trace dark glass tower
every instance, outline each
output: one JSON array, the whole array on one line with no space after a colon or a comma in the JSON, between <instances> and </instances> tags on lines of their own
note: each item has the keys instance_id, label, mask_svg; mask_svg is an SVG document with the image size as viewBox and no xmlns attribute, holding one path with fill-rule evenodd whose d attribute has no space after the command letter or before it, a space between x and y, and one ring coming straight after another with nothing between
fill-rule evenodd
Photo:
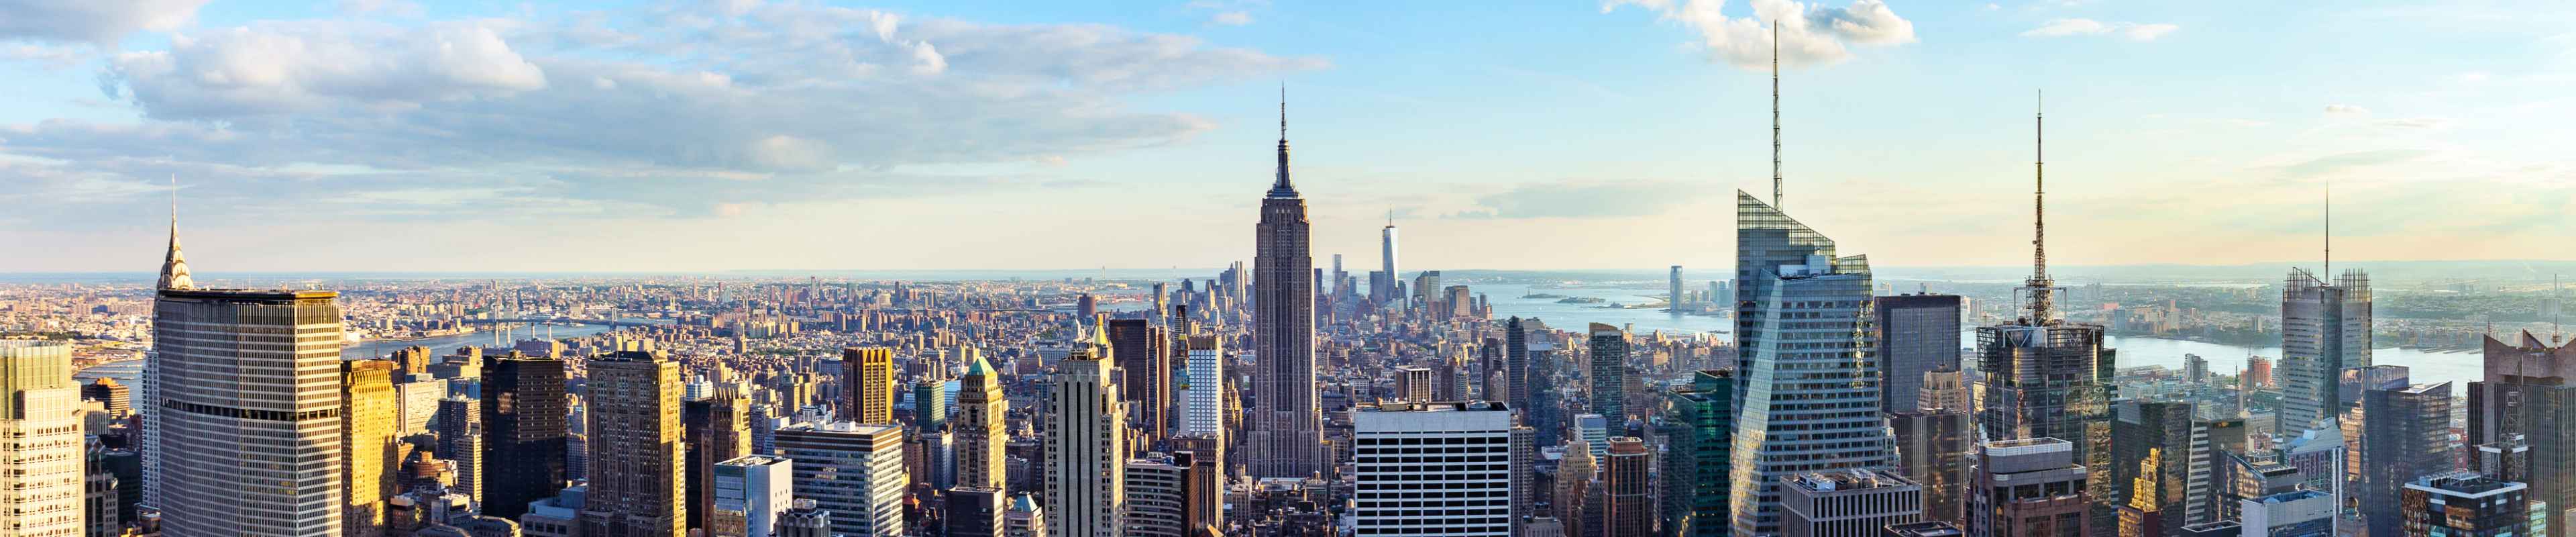
<instances>
[{"instance_id":1,"label":"dark glass tower","mask_svg":"<svg viewBox=\"0 0 2576 537\"><path fill-rule=\"evenodd\" d=\"M1277 169L1274 184L1262 201L1260 219L1257 225L1253 285L1256 408L1252 411L1249 439L1249 470L1254 477L1309 478L1325 467L1313 354L1314 306L1313 262L1309 250L1309 227L1305 204L1291 183L1283 92L1280 140L1277 149Z\"/></svg>"},{"instance_id":2,"label":"dark glass tower","mask_svg":"<svg viewBox=\"0 0 2576 537\"><path fill-rule=\"evenodd\" d=\"M567 371L563 359L528 357L512 351L508 356L486 356L480 410L486 433L481 484L484 490L483 514L514 519L526 511L530 502L555 496L565 485L569 404L566 393Z\"/></svg>"}]
</instances>

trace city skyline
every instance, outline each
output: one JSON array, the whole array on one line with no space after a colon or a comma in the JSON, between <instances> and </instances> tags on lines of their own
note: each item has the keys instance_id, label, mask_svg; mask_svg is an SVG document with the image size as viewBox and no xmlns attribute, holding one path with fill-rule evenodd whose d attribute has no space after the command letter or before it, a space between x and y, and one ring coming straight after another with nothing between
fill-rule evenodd
<instances>
[{"instance_id":1,"label":"city skyline","mask_svg":"<svg viewBox=\"0 0 2576 537\"><path fill-rule=\"evenodd\" d=\"M71 14L33 3L10 17L56 24L0 29L0 73L31 82L0 114L0 199L31 208L0 220L0 240L54 253L0 261L0 272L123 271L146 265L173 176L183 188L181 215L217 271L340 270L646 271L1051 268L1125 260L1148 267L1207 267L1250 257L1239 244L1274 83L1297 91L1316 253L1368 257L1390 210L1414 250L1400 253L1415 268L1582 269L1725 266L1726 190L1762 191L1767 127L1762 23L1783 6L1650 1L1503 6L1448 21L1385 7L1212 2L1133 9L890 3L882 11L756 1L658 7L578 6L494 10L464 3L344 2L326 5L180 1ZM2517 128L2576 117L2552 89L2576 69L2565 13L2511 7L2232 6L2224 15L2180 6L1859 2L1807 4L1783 25L1786 206L1889 266L2004 266L2016 262L2013 196L2029 158L2021 149L2028 89L2056 94L2059 232L2103 240L2060 246L2060 257L2103 264L2303 262L2318 248L2324 182L2334 182L2346 260L2528 258L2524 245L2576 231L2562 215L2576 195L2576 169L2551 153L2547 129ZM1158 242L1057 241L1027 229L1158 228ZM2369 35L2448 35L2454 46L2423 48ZM2474 221L2419 217L2475 211ZM890 106L830 104L853 97Z\"/></svg>"}]
</instances>

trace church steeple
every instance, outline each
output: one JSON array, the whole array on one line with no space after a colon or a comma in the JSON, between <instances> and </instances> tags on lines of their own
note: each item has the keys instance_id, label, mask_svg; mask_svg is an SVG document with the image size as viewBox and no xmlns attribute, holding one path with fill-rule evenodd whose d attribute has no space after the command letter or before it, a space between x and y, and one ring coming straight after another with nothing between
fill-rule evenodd
<instances>
[{"instance_id":1,"label":"church steeple","mask_svg":"<svg viewBox=\"0 0 2576 537\"><path fill-rule=\"evenodd\" d=\"M172 185L169 240L165 260L160 272L157 288L165 290L183 290L196 288L184 259L179 241L176 215L177 209L177 186L173 176Z\"/></svg>"},{"instance_id":2,"label":"church steeple","mask_svg":"<svg viewBox=\"0 0 2576 537\"><path fill-rule=\"evenodd\" d=\"M1291 181L1289 167L1289 147L1286 135L1287 122L1285 101L1286 97L1284 83L1281 88L1280 109L1280 136L1277 148L1277 165L1275 181L1267 196L1273 198L1294 198L1299 196Z\"/></svg>"}]
</instances>

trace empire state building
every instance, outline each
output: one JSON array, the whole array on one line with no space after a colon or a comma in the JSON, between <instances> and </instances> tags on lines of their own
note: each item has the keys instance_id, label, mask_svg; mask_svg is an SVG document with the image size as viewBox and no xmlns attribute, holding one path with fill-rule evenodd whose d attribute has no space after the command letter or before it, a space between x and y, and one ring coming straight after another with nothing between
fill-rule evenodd
<instances>
[{"instance_id":1,"label":"empire state building","mask_svg":"<svg viewBox=\"0 0 2576 537\"><path fill-rule=\"evenodd\" d=\"M1281 107L1281 132L1275 181L1261 204L1261 215L1256 230L1253 307L1255 312L1255 402L1249 435L1248 461L1252 477L1310 478L1324 467L1313 345L1315 284L1309 247L1309 225L1304 202L1290 181L1284 94Z\"/></svg>"}]
</instances>

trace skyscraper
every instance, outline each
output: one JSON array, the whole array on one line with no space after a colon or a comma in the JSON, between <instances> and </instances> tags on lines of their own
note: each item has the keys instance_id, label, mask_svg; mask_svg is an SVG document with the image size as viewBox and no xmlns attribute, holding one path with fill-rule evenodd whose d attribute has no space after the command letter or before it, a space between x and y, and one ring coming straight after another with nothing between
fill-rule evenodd
<instances>
[{"instance_id":1,"label":"skyscraper","mask_svg":"<svg viewBox=\"0 0 2576 537\"><path fill-rule=\"evenodd\" d=\"M1326 466L1322 442L1313 346L1315 294L1309 245L1309 229L1304 202L1291 183L1283 90L1280 140L1277 149L1276 181L1261 203L1261 216L1256 228L1254 283L1256 371L1248 459L1252 476L1302 478L1318 475ZM1056 513L1059 522L1076 514Z\"/></svg>"},{"instance_id":2,"label":"skyscraper","mask_svg":"<svg viewBox=\"0 0 2576 537\"><path fill-rule=\"evenodd\" d=\"M2320 420L2331 418L2354 402L2342 398L2337 380L2345 369L2372 365L2372 301L2367 274L2349 270L2330 286L2303 269L2293 269L2285 281L2282 299L2282 403L2275 413L2277 430L2284 434L2296 434Z\"/></svg>"},{"instance_id":3,"label":"skyscraper","mask_svg":"<svg viewBox=\"0 0 2576 537\"><path fill-rule=\"evenodd\" d=\"M777 454L793 460L796 498L813 500L830 514L832 533L849 537L892 537L904 534L903 506L909 481L903 463L904 432L893 424L858 424L846 421L800 423L777 430Z\"/></svg>"},{"instance_id":4,"label":"skyscraper","mask_svg":"<svg viewBox=\"0 0 2576 537\"><path fill-rule=\"evenodd\" d=\"M1121 537L1124 494L1123 474L1128 452L1122 399L1108 361L1079 346L1061 363L1053 378L1044 436L1045 503L1052 537Z\"/></svg>"},{"instance_id":5,"label":"skyscraper","mask_svg":"<svg viewBox=\"0 0 2576 537\"><path fill-rule=\"evenodd\" d=\"M1668 311L1681 312L1687 304L1683 281L1683 265L1672 265L1670 269L1668 287Z\"/></svg>"},{"instance_id":6,"label":"skyscraper","mask_svg":"<svg viewBox=\"0 0 2576 537\"><path fill-rule=\"evenodd\" d=\"M526 511L528 503L555 496L566 484L569 426L568 371L564 359L526 356L513 352L505 356L486 355L481 409L486 435L482 484L484 489L483 514L514 519Z\"/></svg>"},{"instance_id":7,"label":"skyscraper","mask_svg":"<svg viewBox=\"0 0 2576 537\"><path fill-rule=\"evenodd\" d=\"M1001 373L979 354L973 358L960 382L957 417L950 421L955 440L957 487L1002 492L1006 491L1005 447L1009 441L1006 419L1009 403L1004 394L998 377Z\"/></svg>"},{"instance_id":8,"label":"skyscraper","mask_svg":"<svg viewBox=\"0 0 2576 537\"><path fill-rule=\"evenodd\" d=\"M1739 398L1730 486L1735 494L1731 507L1735 535L1777 533L1780 478L1794 473L1888 466L1893 446L1882 416L1873 410L1880 398L1871 323L1871 276L1866 256L1837 257L1833 241L1746 193L1738 192L1737 330ZM1856 411L1848 401L1868 401L1868 411ZM1812 438L1834 438L1834 442L1816 442Z\"/></svg>"},{"instance_id":9,"label":"skyscraper","mask_svg":"<svg viewBox=\"0 0 2576 537\"><path fill-rule=\"evenodd\" d=\"M1170 395L1165 386L1172 373L1167 335L1162 327L1151 326L1147 319L1113 319L1107 324L1108 338L1112 348L1111 357L1116 360L1120 373L1121 394L1138 416L1137 425L1146 438L1160 439L1165 436L1166 410L1170 404Z\"/></svg>"},{"instance_id":10,"label":"skyscraper","mask_svg":"<svg viewBox=\"0 0 2576 537\"><path fill-rule=\"evenodd\" d=\"M2542 506L2548 537L2567 537L2576 521L2566 511L2576 505L2576 427L2567 426L2576 423L2576 344L2551 344L2525 332L2514 343L2486 336L2483 347L2484 381L2470 383L2467 444L2488 446L2520 434L2528 446L2527 475L2519 477L2530 486L2530 501Z\"/></svg>"},{"instance_id":11,"label":"skyscraper","mask_svg":"<svg viewBox=\"0 0 2576 537\"><path fill-rule=\"evenodd\" d=\"M2373 537L2400 535L2408 519L2395 508L2410 484L2425 476L2453 472L2458 454L2452 445L2449 426L2452 407L2451 383L2419 384L2397 390L2375 389L2362 393L2367 420L2364 425L2360 493L2366 536Z\"/></svg>"},{"instance_id":12,"label":"skyscraper","mask_svg":"<svg viewBox=\"0 0 2576 537\"><path fill-rule=\"evenodd\" d=\"M1357 405L1351 412L1357 485L1353 516L1358 536L1471 536L1507 537L1515 524L1512 497L1527 492L1511 490L1513 463L1510 453L1512 413L1504 404L1480 402L1403 403ZM1463 464L1454 472L1427 472L1419 461L1428 457L1457 458Z\"/></svg>"},{"instance_id":13,"label":"skyscraper","mask_svg":"<svg viewBox=\"0 0 2576 537\"><path fill-rule=\"evenodd\" d=\"M2087 537L2097 536L2087 518L2091 503L2086 482L2091 472L2075 462L2072 443L2053 438L2034 438L1983 443L1980 463L1973 469L1966 529L1971 536L2016 536L2035 535Z\"/></svg>"},{"instance_id":14,"label":"skyscraper","mask_svg":"<svg viewBox=\"0 0 2576 537\"><path fill-rule=\"evenodd\" d=\"M164 535L234 535L323 536L341 532L341 508L313 509L339 505L344 486L340 380L342 317L332 291L236 290L197 290L180 255L175 228L162 275L154 322L155 353L144 365L150 449L146 449L146 504L161 511Z\"/></svg>"},{"instance_id":15,"label":"skyscraper","mask_svg":"<svg viewBox=\"0 0 2576 537\"><path fill-rule=\"evenodd\" d=\"M682 426L680 422L682 381L678 363L651 351L619 351L596 355L587 361L586 401L589 490L580 514L584 537L679 537L685 534L685 518Z\"/></svg>"},{"instance_id":16,"label":"skyscraper","mask_svg":"<svg viewBox=\"0 0 2576 537\"><path fill-rule=\"evenodd\" d=\"M1511 407L1526 414L1541 411L1534 403L1536 391L1531 384L1527 328L1518 316L1508 318L1505 324L1505 343L1503 351L1503 359L1506 375L1506 393L1496 398L1506 401ZM1534 416L1524 416L1524 420L1534 424L1541 423Z\"/></svg>"},{"instance_id":17,"label":"skyscraper","mask_svg":"<svg viewBox=\"0 0 2576 537\"><path fill-rule=\"evenodd\" d=\"M865 424L895 424L892 409L897 396L897 382L891 349L880 347L852 347L843 349L843 360L847 373L846 378L852 385L843 388L850 398L846 414L855 422Z\"/></svg>"},{"instance_id":18,"label":"skyscraper","mask_svg":"<svg viewBox=\"0 0 2576 537\"><path fill-rule=\"evenodd\" d=\"M1181 434L1217 438L1224 434L1224 358L1220 338L1209 335L1192 335L1187 338L1188 353L1184 372L1176 379L1178 383L1175 387L1181 394Z\"/></svg>"},{"instance_id":19,"label":"skyscraper","mask_svg":"<svg viewBox=\"0 0 2576 537\"><path fill-rule=\"evenodd\" d=\"M485 431L478 400L461 395L440 400L437 434L438 438L437 453L455 464L456 480L450 491L463 494L479 503L483 499L481 485L482 480Z\"/></svg>"},{"instance_id":20,"label":"skyscraper","mask_svg":"<svg viewBox=\"0 0 2576 537\"><path fill-rule=\"evenodd\" d=\"M1969 483L1968 462L1973 450L1975 434L1970 413L1963 410L1936 409L1897 412L1889 415L1892 432L1898 443L1898 473L1923 487L1925 519L1960 524L1964 522L1964 507Z\"/></svg>"},{"instance_id":21,"label":"skyscraper","mask_svg":"<svg viewBox=\"0 0 2576 537\"><path fill-rule=\"evenodd\" d=\"M684 458L687 480L684 489L687 498L689 527L704 528L713 512L717 494L714 485L718 463L751 454L748 424L748 398L740 397L737 387L725 386L703 398L683 401L683 440L687 447Z\"/></svg>"},{"instance_id":22,"label":"skyscraper","mask_svg":"<svg viewBox=\"0 0 2576 537\"><path fill-rule=\"evenodd\" d=\"M1124 535L1131 537L1190 537L1185 518L1188 468L1176 464L1166 456L1151 454L1147 457L1126 460L1123 477L1125 511L1122 516Z\"/></svg>"},{"instance_id":23,"label":"skyscraper","mask_svg":"<svg viewBox=\"0 0 2576 537\"><path fill-rule=\"evenodd\" d=\"M2195 452L2193 404L2183 402L2121 401L2113 410L2112 437L2112 458L2117 466L2110 477L2121 484L2122 497L2115 500L2121 511L2123 537L2127 537L2131 514L2143 514L2157 519L2143 522L2151 535L2161 535L2163 529L2178 529L2191 523L2186 519L2190 462ZM2154 465L2142 465L2139 461L2154 460Z\"/></svg>"},{"instance_id":24,"label":"skyscraper","mask_svg":"<svg viewBox=\"0 0 2576 537\"><path fill-rule=\"evenodd\" d=\"M392 375L400 366L389 360L355 360L342 362L342 443L346 448L343 496L348 507L343 516L343 536L380 535L385 519L386 499L399 492L398 469L401 463L396 434L398 423L396 395L392 385Z\"/></svg>"},{"instance_id":25,"label":"skyscraper","mask_svg":"<svg viewBox=\"0 0 2576 537\"><path fill-rule=\"evenodd\" d=\"M713 474L715 497L707 533L714 537L770 537L780 514L792 508L793 496L793 460L761 455L748 455L716 463Z\"/></svg>"},{"instance_id":26,"label":"skyscraper","mask_svg":"<svg viewBox=\"0 0 2576 537\"><path fill-rule=\"evenodd\" d=\"M1722 537L1728 533L1728 519L1730 438L1733 432L1731 415L1735 389L1733 371L1705 370L1696 372L1690 385L1674 388L1665 395L1662 420L1667 450L1659 473L1664 479L1662 518L1667 534L1683 537Z\"/></svg>"},{"instance_id":27,"label":"skyscraper","mask_svg":"<svg viewBox=\"0 0 2576 537\"><path fill-rule=\"evenodd\" d=\"M84 504L88 481L79 386L72 378L72 346L66 342L31 340L0 340L0 431L9 441L0 447L0 470L5 470L9 486L0 488L0 528L14 536L75 536L84 534ZM103 509L112 516L116 510L111 501Z\"/></svg>"},{"instance_id":28,"label":"skyscraper","mask_svg":"<svg viewBox=\"0 0 2576 537\"><path fill-rule=\"evenodd\" d=\"M1371 296L1373 302L1380 303L1402 297L1394 288L1402 279L1397 269L1397 228L1393 222L1393 212L1389 210L1388 221L1382 229L1382 267L1380 272L1384 280L1371 282Z\"/></svg>"},{"instance_id":29,"label":"skyscraper","mask_svg":"<svg viewBox=\"0 0 2576 537\"><path fill-rule=\"evenodd\" d=\"M2116 368L2115 352L2102 347L2104 329L2098 325L2068 322L2056 318L2055 297L2058 287L2047 271L2044 238L2044 174L2035 174L2033 274L2017 292L2024 305L2022 319L1977 328L1978 370L1984 377L1985 399L1980 420L1985 438L1992 440L2055 438L2070 442L2076 462L2093 473L2086 481L2093 506L2089 518L2095 534L2116 532L2115 495L2111 469L2110 403L2114 389L2108 382Z\"/></svg>"},{"instance_id":30,"label":"skyscraper","mask_svg":"<svg viewBox=\"0 0 2576 537\"><path fill-rule=\"evenodd\" d=\"M1893 413L1918 409L1919 395L1925 373L1938 370L1957 371L1960 365L1960 340L1961 296L1918 294L1874 297L1874 305L1877 351L1882 367L1881 383L1884 387L1883 411Z\"/></svg>"},{"instance_id":31,"label":"skyscraper","mask_svg":"<svg viewBox=\"0 0 2576 537\"><path fill-rule=\"evenodd\" d=\"M1589 327L1591 356L1590 401L1592 412L1606 417L1614 435L1623 434L1616 431L1623 429L1627 416L1624 406L1626 392L1628 347L1625 333L1616 327L1600 323L1592 323Z\"/></svg>"},{"instance_id":32,"label":"skyscraper","mask_svg":"<svg viewBox=\"0 0 2576 537\"><path fill-rule=\"evenodd\" d=\"M1602 476L1608 504L1606 514L1608 536L1647 535L1653 533L1657 519L1651 497L1654 487L1650 476L1654 456L1640 438L1623 436L1610 439L1607 456L1602 466Z\"/></svg>"}]
</instances>

